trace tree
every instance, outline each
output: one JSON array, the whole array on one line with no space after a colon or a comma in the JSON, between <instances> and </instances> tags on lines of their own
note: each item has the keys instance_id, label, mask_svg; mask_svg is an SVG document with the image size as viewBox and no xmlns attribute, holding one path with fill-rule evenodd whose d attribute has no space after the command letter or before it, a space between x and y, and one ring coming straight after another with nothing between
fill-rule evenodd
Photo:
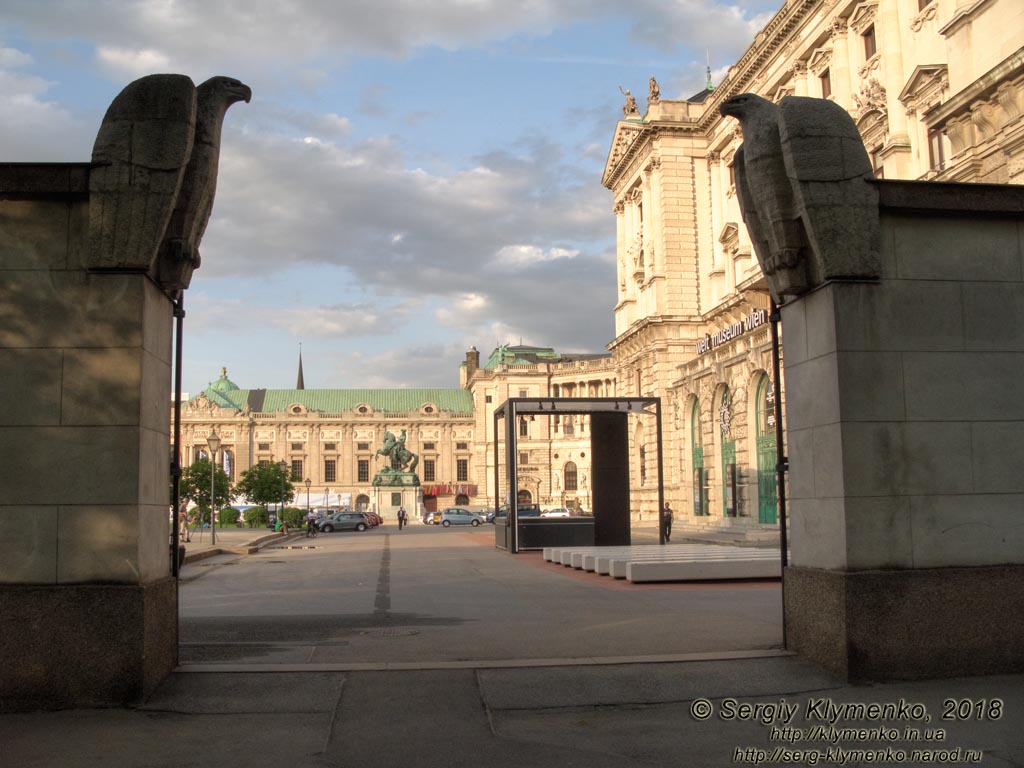
<instances>
[{"instance_id":1,"label":"tree","mask_svg":"<svg viewBox=\"0 0 1024 768\"><path fill-rule=\"evenodd\" d=\"M208 520L211 506L211 461L206 458L200 458L191 465L183 470L179 488L180 498L188 498L195 502L200 509L204 520ZM231 485L229 479L221 466L214 464L213 469L213 506L218 509L229 503L231 496Z\"/></svg>"},{"instance_id":2,"label":"tree","mask_svg":"<svg viewBox=\"0 0 1024 768\"><path fill-rule=\"evenodd\" d=\"M278 464L272 462L264 466L257 465L242 473L235 491L252 504L262 505L288 503L294 498L295 490L290 478L290 471L283 472Z\"/></svg>"}]
</instances>

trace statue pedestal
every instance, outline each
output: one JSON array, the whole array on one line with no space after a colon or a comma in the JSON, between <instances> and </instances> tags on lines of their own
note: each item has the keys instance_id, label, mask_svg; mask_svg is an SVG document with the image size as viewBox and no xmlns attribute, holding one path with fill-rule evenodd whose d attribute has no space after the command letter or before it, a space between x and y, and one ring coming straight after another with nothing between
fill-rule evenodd
<instances>
[{"instance_id":1,"label":"statue pedestal","mask_svg":"<svg viewBox=\"0 0 1024 768\"><path fill-rule=\"evenodd\" d=\"M423 511L422 494L419 478L413 473L387 469L378 473L373 480L374 492L374 502L376 510L385 521L397 522L397 512L400 507L404 507L410 518L419 517Z\"/></svg>"}]
</instances>

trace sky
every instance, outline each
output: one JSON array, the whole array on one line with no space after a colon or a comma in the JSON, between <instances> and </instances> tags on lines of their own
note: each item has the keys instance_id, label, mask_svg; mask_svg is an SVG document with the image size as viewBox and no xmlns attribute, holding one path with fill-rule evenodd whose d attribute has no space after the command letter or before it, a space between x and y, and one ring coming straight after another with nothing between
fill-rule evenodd
<instances>
[{"instance_id":1,"label":"sky","mask_svg":"<svg viewBox=\"0 0 1024 768\"><path fill-rule=\"evenodd\" d=\"M183 389L197 394L225 368L240 388L294 388L301 343L306 388L457 388L459 364L472 345L485 357L500 343L553 347L560 352L603 352L613 339L616 292L613 200L600 181L627 88L645 112L648 77L657 77L663 98L685 98L703 89L708 61L716 83L782 3L762 0L631 0L116 0L3 0L0 17L0 162L88 162L103 113L120 90L137 77L160 72L186 73L197 84L214 75L232 76L252 87L252 102L233 105L225 118L216 201L200 250L203 260L185 297Z\"/></svg>"}]
</instances>

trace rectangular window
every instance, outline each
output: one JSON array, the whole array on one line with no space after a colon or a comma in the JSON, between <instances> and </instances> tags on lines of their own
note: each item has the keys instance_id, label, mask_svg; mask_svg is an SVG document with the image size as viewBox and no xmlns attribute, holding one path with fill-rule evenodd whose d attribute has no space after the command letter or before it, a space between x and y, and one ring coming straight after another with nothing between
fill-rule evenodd
<instances>
[{"instance_id":1,"label":"rectangular window","mask_svg":"<svg viewBox=\"0 0 1024 768\"><path fill-rule=\"evenodd\" d=\"M361 451L365 451L370 450L370 444L367 442L358 442L357 445L357 450Z\"/></svg>"},{"instance_id":2,"label":"rectangular window","mask_svg":"<svg viewBox=\"0 0 1024 768\"><path fill-rule=\"evenodd\" d=\"M944 170L945 164L943 137L941 130L930 130L928 134L930 168L933 170Z\"/></svg>"},{"instance_id":3,"label":"rectangular window","mask_svg":"<svg viewBox=\"0 0 1024 768\"><path fill-rule=\"evenodd\" d=\"M456 450L468 450L468 443L464 442L457 442L456 445Z\"/></svg>"},{"instance_id":4,"label":"rectangular window","mask_svg":"<svg viewBox=\"0 0 1024 768\"><path fill-rule=\"evenodd\" d=\"M468 464L469 464L468 459L457 459L456 463L457 465L457 475L456 480L459 482L465 482L469 480Z\"/></svg>"},{"instance_id":5,"label":"rectangular window","mask_svg":"<svg viewBox=\"0 0 1024 768\"><path fill-rule=\"evenodd\" d=\"M305 448L304 447L303 443L293 443L295 442L291 443L291 450L294 451L301 451Z\"/></svg>"},{"instance_id":6,"label":"rectangular window","mask_svg":"<svg viewBox=\"0 0 1024 768\"><path fill-rule=\"evenodd\" d=\"M260 459L258 463L260 467L268 467L270 464L270 460L268 459Z\"/></svg>"},{"instance_id":7,"label":"rectangular window","mask_svg":"<svg viewBox=\"0 0 1024 768\"><path fill-rule=\"evenodd\" d=\"M832 94L830 73L828 69L825 69L819 77L822 94L822 98L829 98Z\"/></svg>"},{"instance_id":8,"label":"rectangular window","mask_svg":"<svg viewBox=\"0 0 1024 768\"><path fill-rule=\"evenodd\" d=\"M431 451L436 450L435 442L424 442L423 445L423 451Z\"/></svg>"},{"instance_id":9,"label":"rectangular window","mask_svg":"<svg viewBox=\"0 0 1024 768\"><path fill-rule=\"evenodd\" d=\"M873 25L870 25L862 35L864 46L865 59L869 59L874 56L877 50L876 43L875 29Z\"/></svg>"},{"instance_id":10,"label":"rectangular window","mask_svg":"<svg viewBox=\"0 0 1024 768\"><path fill-rule=\"evenodd\" d=\"M258 450L263 451L268 451L271 449L270 444L271 443L258 443Z\"/></svg>"},{"instance_id":11,"label":"rectangular window","mask_svg":"<svg viewBox=\"0 0 1024 768\"><path fill-rule=\"evenodd\" d=\"M291 480L303 480L303 460L299 459L293 459L291 462Z\"/></svg>"},{"instance_id":12,"label":"rectangular window","mask_svg":"<svg viewBox=\"0 0 1024 768\"><path fill-rule=\"evenodd\" d=\"M337 450L336 443L325 443L324 446L324 450L327 451L332 451L332 452Z\"/></svg>"},{"instance_id":13,"label":"rectangular window","mask_svg":"<svg viewBox=\"0 0 1024 768\"><path fill-rule=\"evenodd\" d=\"M485 402L488 403L492 403L492 395L488 394L486 395L485 396Z\"/></svg>"},{"instance_id":14,"label":"rectangular window","mask_svg":"<svg viewBox=\"0 0 1024 768\"><path fill-rule=\"evenodd\" d=\"M336 460L332 459L326 459L324 462L324 482L335 482L337 478L337 474L336 470L337 464Z\"/></svg>"},{"instance_id":15,"label":"rectangular window","mask_svg":"<svg viewBox=\"0 0 1024 768\"><path fill-rule=\"evenodd\" d=\"M528 452L519 452L519 457L518 462L520 465L524 465L528 464L529 458Z\"/></svg>"},{"instance_id":16,"label":"rectangular window","mask_svg":"<svg viewBox=\"0 0 1024 768\"><path fill-rule=\"evenodd\" d=\"M881 179L884 178L884 169L881 157L881 149L879 148L869 153L869 157L871 162L875 178Z\"/></svg>"},{"instance_id":17,"label":"rectangular window","mask_svg":"<svg viewBox=\"0 0 1024 768\"><path fill-rule=\"evenodd\" d=\"M424 475L423 480L426 482L432 482L436 480L435 471L435 460L431 459L425 459L423 465L423 473Z\"/></svg>"},{"instance_id":18,"label":"rectangular window","mask_svg":"<svg viewBox=\"0 0 1024 768\"><path fill-rule=\"evenodd\" d=\"M524 389L520 389L522 390L519 390L519 396L520 398L524 398L528 396L528 391Z\"/></svg>"},{"instance_id":19,"label":"rectangular window","mask_svg":"<svg viewBox=\"0 0 1024 768\"><path fill-rule=\"evenodd\" d=\"M359 459L357 463L357 481L362 483L369 482L369 459Z\"/></svg>"},{"instance_id":20,"label":"rectangular window","mask_svg":"<svg viewBox=\"0 0 1024 768\"><path fill-rule=\"evenodd\" d=\"M519 432L519 437L529 437L529 430L528 423L526 419L520 419Z\"/></svg>"}]
</instances>

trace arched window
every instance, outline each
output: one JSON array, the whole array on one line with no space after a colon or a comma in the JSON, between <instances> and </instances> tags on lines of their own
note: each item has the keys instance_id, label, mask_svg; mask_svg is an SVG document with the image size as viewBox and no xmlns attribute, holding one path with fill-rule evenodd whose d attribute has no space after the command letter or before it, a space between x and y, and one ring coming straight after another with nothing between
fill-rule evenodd
<instances>
[{"instance_id":1,"label":"arched window","mask_svg":"<svg viewBox=\"0 0 1024 768\"><path fill-rule=\"evenodd\" d=\"M694 516L703 516L709 514L706 487L706 472L704 465L703 430L699 400L694 398L691 410L691 431L693 494Z\"/></svg>"},{"instance_id":2,"label":"arched window","mask_svg":"<svg viewBox=\"0 0 1024 768\"><path fill-rule=\"evenodd\" d=\"M460 494L456 496L455 503L457 505L465 505L469 504L469 497L464 494Z\"/></svg>"},{"instance_id":3,"label":"arched window","mask_svg":"<svg viewBox=\"0 0 1024 768\"><path fill-rule=\"evenodd\" d=\"M532 495L530 491L525 489L518 490L517 499L518 504L528 503L532 503Z\"/></svg>"},{"instance_id":4,"label":"arched window","mask_svg":"<svg viewBox=\"0 0 1024 768\"><path fill-rule=\"evenodd\" d=\"M567 462L564 467L564 489L567 491L576 491L578 488L578 476L577 467L574 462Z\"/></svg>"},{"instance_id":5,"label":"arched window","mask_svg":"<svg viewBox=\"0 0 1024 768\"><path fill-rule=\"evenodd\" d=\"M356 497L355 505L356 511L361 512L367 511L369 508L370 500L368 496L364 494L361 494Z\"/></svg>"}]
</instances>

